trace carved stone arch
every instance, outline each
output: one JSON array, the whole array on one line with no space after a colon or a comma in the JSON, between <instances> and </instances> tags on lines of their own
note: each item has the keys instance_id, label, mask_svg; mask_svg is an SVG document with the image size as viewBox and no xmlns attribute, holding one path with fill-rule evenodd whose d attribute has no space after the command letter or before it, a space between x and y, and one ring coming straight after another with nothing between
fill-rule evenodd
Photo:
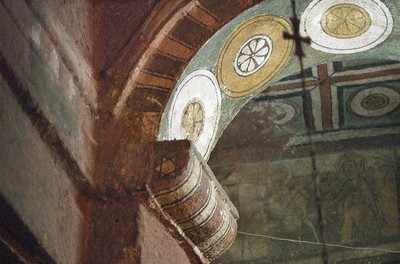
<instances>
[{"instance_id":1,"label":"carved stone arch","mask_svg":"<svg viewBox=\"0 0 400 264\"><path fill-rule=\"evenodd\" d=\"M107 72L108 77L112 79L113 87L113 95L108 100L113 107L113 115L123 127L132 126L130 117L140 115L142 119L142 126L149 128L143 133L150 141L157 137L159 124L161 116L178 79L185 68L196 53L220 28L242 12L260 2L260 0L230 0L226 1L212 0L181 0L172 2L168 1L160 2L137 35L124 49L116 63L109 68Z\"/></svg>"},{"instance_id":2,"label":"carved stone arch","mask_svg":"<svg viewBox=\"0 0 400 264\"><path fill-rule=\"evenodd\" d=\"M224 25L245 10L257 4L261 0L179 0L175 1L161 0L136 35L132 37L118 55L118 59L101 74L104 82L98 96L100 117L96 129L99 148L96 164L96 174L100 186L116 186L121 189L149 189L153 194L163 212L167 213L208 260L213 260L224 252L235 239L237 227L237 212L216 180L212 172L187 141L156 142L162 115L175 86L183 71L200 48Z\"/></svg>"}]
</instances>

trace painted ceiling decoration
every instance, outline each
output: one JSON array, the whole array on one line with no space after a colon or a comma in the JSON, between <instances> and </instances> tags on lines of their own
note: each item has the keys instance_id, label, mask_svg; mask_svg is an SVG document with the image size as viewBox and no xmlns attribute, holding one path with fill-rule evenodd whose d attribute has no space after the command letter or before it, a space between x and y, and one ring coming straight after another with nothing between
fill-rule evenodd
<instances>
[{"instance_id":1,"label":"painted ceiling decoration","mask_svg":"<svg viewBox=\"0 0 400 264\"><path fill-rule=\"evenodd\" d=\"M269 37L262 35L257 35L252 37L244 43L237 54L234 62L234 66L236 73L242 76L248 76L258 71L268 60L272 52L272 41Z\"/></svg>"},{"instance_id":2,"label":"painted ceiling decoration","mask_svg":"<svg viewBox=\"0 0 400 264\"><path fill-rule=\"evenodd\" d=\"M178 86L172 98L171 108L168 114L168 124L167 139L188 139L192 141L205 160L209 156L221 114L221 95L219 86L216 78L212 72L205 70L198 70L187 76Z\"/></svg>"},{"instance_id":3,"label":"painted ceiling decoration","mask_svg":"<svg viewBox=\"0 0 400 264\"><path fill-rule=\"evenodd\" d=\"M285 96L285 91L276 88L285 85L285 80L269 88L271 81L278 81L277 76L288 68L293 74L294 64L288 65L288 60L293 59L293 41L283 38L283 32L292 32L292 26L282 13L275 16L275 12L267 11L268 3L262 2L256 12L247 14L229 24L208 41L187 66L176 87L166 109L159 139L187 139L192 141L204 159L208 159L217 139L221 134L224 126L237 109L244 105L246 99L267 88L272 92ZM369 50L385 40L391 33L393 26L393 18L387 7L381 2L377 0L358 1L354 0L321 0L311 1L302 8L301 27L303 32L311 36L313 48L324 51L326 56L333 56L329 53L341 53L346 54ZM328 76L333 77L332 82L323 84L324 89L313 89L314 86L306 85L314 106L309 109L302 110L301 83L296 84L290 92L298 91L300 97L291 101L276 101L269 104L274 124L281 125L292 121L299 122L297 116L306 111L314 130L321 131L325 129L339 129L344 119L339 106L341 100L336 100L342 93L342 88L337 86L337 78L341 79L339 71L333 76L333 63L310 70L312 74L307 77L306 83L313 83L316 79ZM366 105L361 93L355 100L351 112L375 114L368 110L363 109ZM389 109L396 104L397 98L391 98L381 104L388 104L384 110L376 110L381 112ZM375 97L378 101L378 94L367 98L371 103ZM335 104L329 111L330 104ZM288 4L281 2L282 7ZM379 99L387 98L381 95ZM356 100L361 100L357 105Z\"/></svg>"},{"instance_id":4,"label":"painted ceiling decoration","mask_svg":"<svg viewBox=\"0 0 400 264\"><path fill-rule=\"evenodd\" d=\"M400 96L399 92L393 89L387 87L380 86L376 87L370 88L362 90L355 94L351 101L351 108L354 113L364 117L379 117L389 113L396 109L400 104Z\"/></svg>"},{"instance_id":5,"label":"painted ceiling decoration","mask_svg":"<svg viewBox=\"0 0 400 264\"><path fill-rule=\"evenodd\" d=\"M274 124L272 136L294 135L290 140L289 145L303 144L306 140L305 136L307 123L312 124L310 130L315 141L331 141L337 139L345 139L392 133L398 133L398 130L392 128L399 125L400 115L400 63L391 61L382 61L375 64L368 64L353 66L349 63L343 62L335 62L327 64L321 64L306 70L306 92L310 95L304 98L301 87L301 80L298 75L289 76L276 83L253 100L258 106L254 106L252 111L256 114L265 112L269 107L268 118Z\"/></svg>"},{"instance_id":6,"label":"painted ceiling decoration","mask_svg":"<svg viewBox=\"0 0 400 264\"><path fill-rule=\"evenodd\" d=\"M378 45L387 39L391 33L393 28L393 18L388 8L380 0L366 0L362 1L354 0L314 0L309 5L304 12L302 16L301 27L301 32L311 38L312 42L311 46L316 49L324 52L338 54L348 54L370 50Z\"/></svg>"},{"instance_id":7,"label":"painted ceiling decoration","mask_svg":"<svg viewBox=\"0 0 400 264\"><path fill-rule=\"evenodd\" d=\"M280 69L286 64L288 59L291 54L293 43L283 38L282 32L291 30L290 24L283 17L261 15L263 16L257 16L241 24L228 38L220 54L218 62L218 79L222 89L228 96L236 98L247 96L259 89L266 83L271 80Z\"/></svg>"}]
</instances>

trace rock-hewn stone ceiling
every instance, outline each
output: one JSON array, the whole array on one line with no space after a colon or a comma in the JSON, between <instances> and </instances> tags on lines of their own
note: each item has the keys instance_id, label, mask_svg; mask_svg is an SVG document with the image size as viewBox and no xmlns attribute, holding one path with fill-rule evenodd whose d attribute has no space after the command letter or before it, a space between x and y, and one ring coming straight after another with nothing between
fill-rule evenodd
<instances>
[{"instance_id":1,"label":"rock-hewn stone ceiling","mask_svg":"<svg viewBox=\"0 0 400 264\"><path fill-rule=\"evenodd\" d=\"M400 0L328 0L298 1L297 11L301 19L301 32L311 38L312 45L305 47L306 87L302 90L297 59L294 55L292 42L283 38L283 32L291 30L291 1L271 0L262 2L239 15L215 34L198 52L185 69L173 92L162 118L159 139L190 139L215 172L240 212L239 230L257 234L264 234L320 242L322 237L325 241L357 245L377 246L395 249L400 247L396 239L399 234L398 188L399 184L398 153L400 113L400 73L399 14ZM297 245L240 235L234 247L223 259L227 263L270 263L274 260L287 263L296 259L301 263L321 263L321 247ZM328 249L330 260L339 263L391 263L400 259L399 255L371 251L360 253ZM318 177L321 183L322 208L319 217L313 188L311 159L316 159ZM315 153L315 157L310 156L310 147Z\"/></svg>"},{"instance_id":2,"label":"rock-hewn stone ceiling","mask_svg":"<svg viewBox=\"0 0 400 264\"><path fill-rule=\"evenodd\" d=\"M291 30L289 19L291 12L290 1L265 1L241 14L220 30L202 47L186 68L179 81L164 113L159 137L165 139L195 138L195 144L206 159L209 155L211 150L227 125L249 100L286 76L294 74L299 70L297 59L293 53L293 45L291 41L283 39L282 32ZM373 0L365 1L302 1L298 3L298 12L301 16L301 33L311 36L312 45L305 48L306 57L305 62L306 68L329 62L353 60L396 60L399 51L397 42L398 28L395 23L398 12L398 2ZM190 114L186 108L195 101L198 106L197 115L193 117L193 128L190 128L188 121L182 126L182 117ZM335 70L329 65L328 69L324 70L320 74L330 75ZM314 68L313 76L318 78ZM189 135L191 131L197 135ZM297 88L288 88L294 91Z\"/></svg>"}]
</instances>

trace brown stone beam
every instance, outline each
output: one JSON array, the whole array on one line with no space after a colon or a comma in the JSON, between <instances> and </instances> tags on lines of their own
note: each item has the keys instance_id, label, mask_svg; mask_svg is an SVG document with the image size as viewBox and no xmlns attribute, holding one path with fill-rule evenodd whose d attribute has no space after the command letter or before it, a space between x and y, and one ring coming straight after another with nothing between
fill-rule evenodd
<instances>
[{"instance_id":1,"label":"brown stone beam","mask_svg":"<svg viewBox=\"0 0 400 264\"><path fill-rule=\"evenodd\" d=\"M130 264L141 263L145 264L150 263L177 264L175 263L190 264L188 263L199 264L208 263L200 251L195 250L195 246L186 236L170 217L163 212L154 198L149 188L142 192L136 192L135 194L103 200L92 200L88 201L88 210L90 217L89 221L94 223L86 229L87 235L86 245L83 257L82 263L87 263L106 264L113 263Z\"/></svg>"}]
</instances>

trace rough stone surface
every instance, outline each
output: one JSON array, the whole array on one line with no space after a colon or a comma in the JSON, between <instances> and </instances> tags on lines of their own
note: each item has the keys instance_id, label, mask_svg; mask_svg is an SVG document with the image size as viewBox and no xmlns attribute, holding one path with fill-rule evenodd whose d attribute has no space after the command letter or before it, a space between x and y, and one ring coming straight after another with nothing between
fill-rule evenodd
<instances>
[{"instance_id":1,"label":"rough stone surface","mask_svg":"<svg viewBox=\"0 0 400 264\"><path fill-rule=\"evenodd\" d=\"M0 79L0 103L1 107L0 120L0 126L3 131L0 135L0 144L3 148L0 152L1 180L0 191L7 200L11 201L14 208L42 245L58 263L77 263L79 255L81 226L83 221L81 213L75 202L76 193L66 174L54 160L48 148L42 141L40 137L13 97L3 79Z\"/></svg>"},{"instance_id":2,"label":"rough stone surface","mask_svg":"<svg viewBox=\"0 0 400 264\"><path fill-rule=\"evenodd\" d=\"M163 263L167 264L186 263L191 263L190 259L186 255L176 240L172 239L165 229L151 213L145 207L141 206L139 210L139 221L138 225L139 231L139 237L138 237L141 253L141 263L152 264L156 264ZM163 240L163 244L159 242Z\"/></svg>"},{"instance_id":3,"label":"rough stone surface","mask_svg":"<svg viewBox=\"0 0 400 264\"><path fill-rule=\"evenodd\" d=\"M35 103L39 104L41 109L46 117L56 128L65 144L78 162L82 170L89 177L92 167L93 158L92 147L93 143L92 138L92 130L93 122L90 107L86 102L73 81L74 77L66 68L65 64L61 60L60 55L53 45L48 36L43 30L32 33L32 31L36 30L32 15L28 13L23 13L24 9L18 6L21 2L17 1L12 4L0 6L1 19L0 30L2 33L2 40L0 44L1 53L14 72L16 78L18 78L25 89L29 89ZM14 13L19 11L23 14L20 15Z\"/></svg>"}]
</instances>

